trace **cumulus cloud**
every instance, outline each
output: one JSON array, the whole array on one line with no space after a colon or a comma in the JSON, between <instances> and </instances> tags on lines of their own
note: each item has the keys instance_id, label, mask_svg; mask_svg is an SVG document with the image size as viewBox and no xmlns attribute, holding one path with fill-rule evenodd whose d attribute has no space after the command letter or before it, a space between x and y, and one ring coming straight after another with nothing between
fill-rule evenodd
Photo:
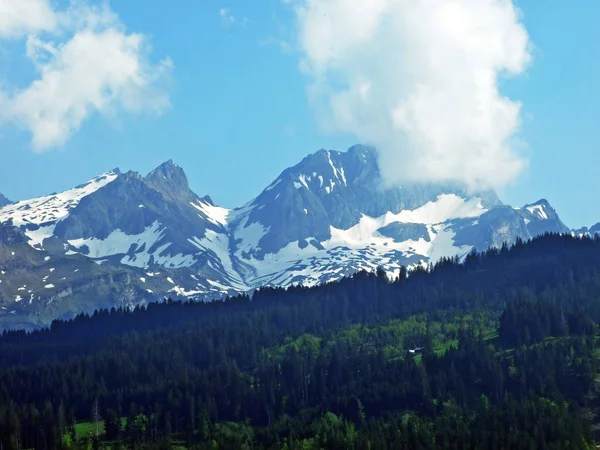
<instances>
[{"instance_id":1,"label":"cumulus cloud","mask_svg":"<svg viewBox=\"0 0 600 450\"><path fill-rule=\"evenodd\" d=\"M10 38L19 37L25 34L38 32L44 30L53 30L56 26L56 16L49 4L48 0L0 0L0 38Z\"/></svg>"},{"instance_id":2,"label":"cumulus cloud","mask_svg":"<svg viewBox=\"0 0 600 450\"><path fill-rule=\"evenodd\" d=\"M125 26L108 6L94 7L84 2L74 2L64 11L53 11L47 0L0 0L0 10L12 11L10 18L0 22L0 36L24 39L27 57L32 63L37 75L35 80L27 87L0 92L1 121L13 123L31 132L33 148L40 151L63 145L82 125L94 113L115 115L119 112L138 113L147 112L159 114L169 107L170 103L166 85L173 65L168 57L155 64L150 60L150 49L145 34L129 33ZM24 2L28 8L21 7Z\"/></svg>"},{"instance_id":3,"label":"cumulus cloud","mask_svg":"<svg viewBox=\"0 0 600 450\"><path fill-rule=\"evenodd\" d=\"M310 80L308 91L324 129L350 132L379 149L381 171L388 183L396 183L411 180L459 180L474 187L489 186L498 187L514 179L527 163L515 144L519 129L521 104L502 95L498 85L500 77L521 74L531 61L529 37L511 0L292 0L298 23L298 45L302 53L301 67Z\"/></svg>"}]
</instances>

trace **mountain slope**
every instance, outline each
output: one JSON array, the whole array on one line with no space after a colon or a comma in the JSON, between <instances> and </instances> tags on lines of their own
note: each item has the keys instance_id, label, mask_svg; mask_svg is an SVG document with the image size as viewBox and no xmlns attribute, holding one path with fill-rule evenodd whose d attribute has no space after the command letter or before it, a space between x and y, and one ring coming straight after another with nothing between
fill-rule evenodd
<instances>
[{"instance_id":1,"label":"mountain slope","mask_svg":"<svg viewBox=\"0 0 600 450\"><path fill-rule=\"evenodd\" d=\"M464 256L473 249L483 249L549 232L570 233L546 199L517 209L502 204L494 191L473 192L455 183L425 183L388 187L382 184L375 149L356 145L345 152L320 150L284 171L251 202L232 210L216 206L209 197L200 197L190 189L185 171L169 160L144 176L132 171L121 173L118 168L65 192L6 205L0 208L0 242L4 249L0 256L0 268L5 271L0 286L0 306L23 322L38 325L51 317L108 305L142 303L165 296L191 296L208 299L269 285L316 284L334 280L362 269L373 270L380 267L395 275L401 267L434 262L445 256ZM85 301L81 285L91 290ZM49 268L61 273L60 277L49 275Z\"/></svg>"},{"instance_id":2,"label":"mountain slope","mask_svg":"<svg viewBox=\"0 0 600 450\"><path fill-rule=\"evenodd\" d=\"M119 173L111 171L70 190L60 193L29 200L20 201L6 206L0 210L0 223L9 223L22 229L34 248L42 249L44 240L53 236L56 225L67 217L82 199L115 180Z\"/></svg>"}]
</instances>

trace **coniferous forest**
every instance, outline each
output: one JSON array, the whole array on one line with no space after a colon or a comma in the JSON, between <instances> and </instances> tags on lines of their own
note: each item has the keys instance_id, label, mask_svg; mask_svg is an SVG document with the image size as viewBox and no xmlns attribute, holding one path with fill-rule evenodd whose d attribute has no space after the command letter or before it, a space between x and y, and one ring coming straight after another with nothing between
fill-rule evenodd
<instances>
[{"instance_id":1,"label":"coniferous forest","mask_svg":"<svg viewBox=\"0 0 600 450\"><path fill-rule=\"evenodd\" d=\"M382 271L372 274L362 272L341 281L314 288L267 289L213 303L166 301L133 310L112 309L53 323L49 330L4 332L0 339L0 449L146 448L253 449L585 449L595 447L600 422L599 345L597 325L600 321L600 239L546 235L528 242L468 255L463 262L447 258L430 267L402 273L392 281Z\"/></svg>"}]
</instances>

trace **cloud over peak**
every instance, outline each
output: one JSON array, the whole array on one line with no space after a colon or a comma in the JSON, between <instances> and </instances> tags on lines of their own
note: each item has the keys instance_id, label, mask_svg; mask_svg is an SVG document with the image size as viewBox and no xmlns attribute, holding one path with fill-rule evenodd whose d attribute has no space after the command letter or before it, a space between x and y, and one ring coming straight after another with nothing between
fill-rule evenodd
<instances>
[{"instance_id":1,"label":"cloud over peak","mask_svg":"<svg viewBox=\"0 0 600 450\"><path fill-rule=\"evenodd\" d=\"M74 2L64 11L54 11L47 0L0 0L0 34L0 38L22 39L25 43L27 56L36 70L36 78L28 87L0 92L1 122L14 124L31 132L33 149L40 151L64 145L93 113L114 114L119 112L136 113L148 112L159 114L171 105L165 85L173 66L169 57L155 64L150 60L150 48L146 36L138 33L129 33L124 25L106 3L99 7L90 6L85 2ZM2 11L11 13L5 16Z\"/></svg>"},{"instance_id":2,"label":"cloud over peak","mask_svg":"<svg viewBox=\"0 0 600 450\"><path fill-rule=\"evenodd\" d=\"M382 172L387 182L394 183L410 180L458 180L473 186L501 186L514 179L527 163L514 145L520 124L521 104L505 97L498 90L499 77L517 75L526 69L531 59L529 37L511 0L312 0L293 0L298 26L298 44L302 52L301 67L310 80L309 92L322 126L328 130L349 132L378 147Z\"/></svg>"}]
</instances>

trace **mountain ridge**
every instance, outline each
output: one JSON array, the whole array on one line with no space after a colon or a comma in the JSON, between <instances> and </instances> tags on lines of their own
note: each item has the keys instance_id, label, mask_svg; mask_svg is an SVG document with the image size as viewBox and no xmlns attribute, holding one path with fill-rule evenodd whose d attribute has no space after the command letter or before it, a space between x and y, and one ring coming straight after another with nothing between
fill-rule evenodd
<instances>
[{"instance_id":1,"label":"mountain ridge","mask_svg":"<svg viewBox=\"0 0 600 450\"><path fill-rule=\"evenodd\" d=\"M0 304L6 312L0 315L0 326L10 314L26 321L38 316L38 323L95 306L144 304L164 296L212 298L267 286L313 285L332 281L360 270L382 268L395 277L403 266L427 264L449 256L463 257L473 249L481 250L520 238L528 239L547 232L571 233L545 198L517 209L503 204L493 190L472 192L457 183L416 183L386 188L381 181L375 148L357 145L344 152L321 149L288 168L253 199L241 207L229 209L216 206L209 196L200 197L190 189L186 173L170 159L144 176L136 172L115 169L63 193L16 202L0 208L0 233L21 235L21 243L2 243L8 249L0 267L12 267L10 257L21 258L20 266L31 265L32 277L15 270L0 275ZM57 266L70 267L87 260L83 271L89 271L94 301L74 300L74 284L81 283L82 273L57 269L48 273L35 272L46 269L48 258ZM112 279L106 287L92 280ZM52 274L61 271L59 279ZM25 293L30 299L23 303Z\"/></svg>"}]
</instances>

